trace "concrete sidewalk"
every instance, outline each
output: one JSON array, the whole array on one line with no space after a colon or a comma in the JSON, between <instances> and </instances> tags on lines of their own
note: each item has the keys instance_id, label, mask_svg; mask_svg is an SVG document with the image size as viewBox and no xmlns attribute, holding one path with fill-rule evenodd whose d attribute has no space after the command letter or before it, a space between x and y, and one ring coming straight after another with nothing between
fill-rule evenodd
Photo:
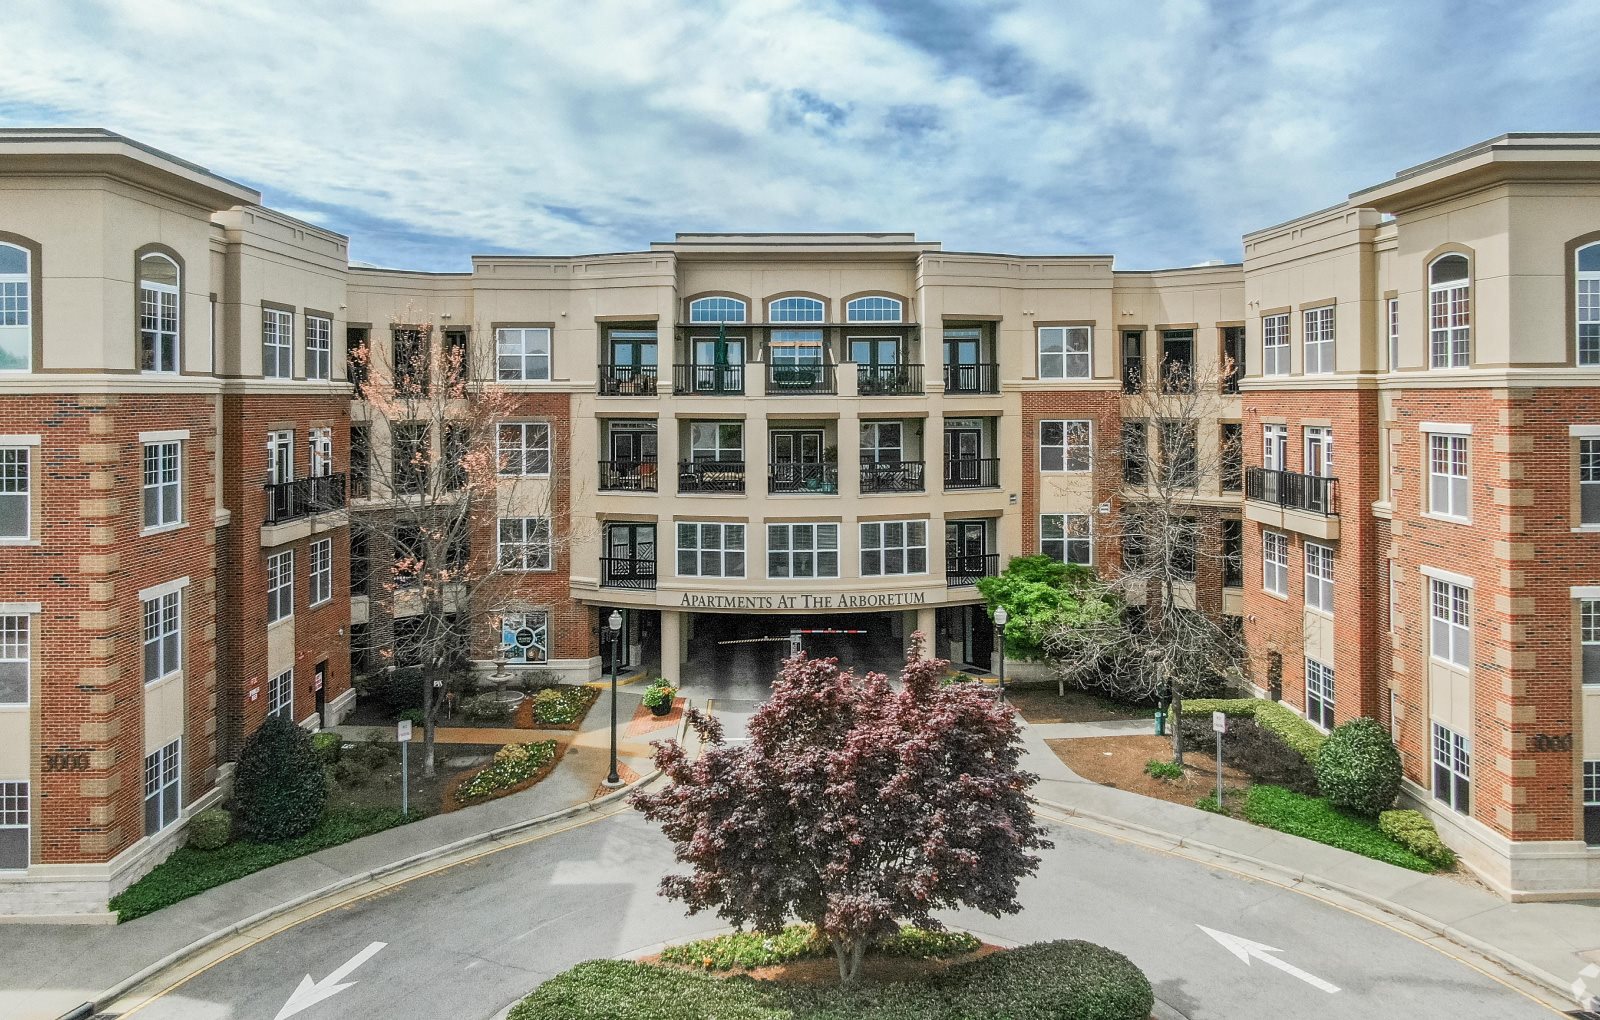
<instances>
[{"instance_id":1,"label":"concrete sidewalk","mask_svg":"<svg viewBox=\"0 0 1600 1020\"><path fill-rule=\"evenodd\" d=\"M1044 807L1142 834L1170 847L1239 862L1314 891L1320 888L1386 911L1491 959L1579 1007L1600 1009L1600 903L1510 903L1491 893L1451 877L1421 874L1232 818L1100 785L1083 779L1067 768L1043 741L1064 736L1103 736L1102 724L1024 725L1025 767L1042 776L1034 794ZM1576 993L1585 986L1593 1002L1582 1002ZM1139 720L1140 730L1148 731L1150 721Z\"/></svg>"},{"instance_id":2,"label":"concrete sidewalk","mask_svg":"<svg viewBox=\"0 0 1600 1020\"><path fill-rule=\"evenodd\" d=\"M574 739L558 767L543 781L528 790L487 803L431 817L283 863L223 885L133 921L114 926L0 924L0 1016L8 1020L51 1020L200 939L315 892L429 852L592 802L607 790L600 786L609 768L609 704L602 696L577 732L561 731ZM636 730L633 720L642 692L619 691L619 763L625 780L653 772L648 740L677 735L680 713L674 713L653 730Z\"/></svg>"}]
</instances>

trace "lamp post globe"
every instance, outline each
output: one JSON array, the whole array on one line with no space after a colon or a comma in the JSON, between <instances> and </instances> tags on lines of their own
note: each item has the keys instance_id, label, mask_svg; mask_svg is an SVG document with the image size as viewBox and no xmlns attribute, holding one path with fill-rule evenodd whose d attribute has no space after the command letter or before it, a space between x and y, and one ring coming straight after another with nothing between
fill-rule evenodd
<instances>
[{"instance_id":1,"label":"lamp post globe","mask_svg":"<svg viewBox=\"0 0 1600 1020\"><path fill-rule=\"evenodd\" d=\"M610 750L610 770L603 784L610 789L623 786L618 769L617 730L617 688L620 665L620 643L623 621L620 611L613 609L607 620L611 647Z\"/></svg>"}]
</instances>

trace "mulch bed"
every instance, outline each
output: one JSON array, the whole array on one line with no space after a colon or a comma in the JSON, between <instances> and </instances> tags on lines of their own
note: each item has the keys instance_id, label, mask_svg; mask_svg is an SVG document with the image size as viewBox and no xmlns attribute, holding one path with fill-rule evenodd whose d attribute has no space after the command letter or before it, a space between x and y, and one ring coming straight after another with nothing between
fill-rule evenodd
<instances>
[{"instance_id":1,"label":"mulch bed","mask_svg":"<svg viewBox=\"0 0 1600 1020\"><path fill-rule=\"evenodd\" d=\"M1117 703L1083 691L1070 689L1062 696L1057 696L1055 684L1048 685L1008 686L1007 699L1029 724L1096 722L1150 717L1154 709Z\"/></svg>"},{"instance_id":2,"label":"mulch bed","mask_svg":"<svg viewBox=\"0 0 1600 1020\"><path fill-rule=\"evenodd\" d=\"M441 792L440 813L447 813L464 808L475 806L531 788L550 774L560 762L570 743L570 739L558 739L551 760L526 779L510 787L475 799L468 803L461 803L456 796L458 790L492 762L477 767L464 770L450 779Z\"/></svg>"},{"instance_id":3,"label":"mulch bed","mask_svg":"<svg viewBox=\"0 0 1600 1020\"><path fill-rule=\"evenodd\" d=\"M1087 780L1119 789L1192 807L1196 801L1215 792L1216 777L1214 749L1185 747L1185 774L1182 779L1169 781L1147 775L1143 770L1150 760L1171 761L1172 755L1171 738L1150 734L1100 737L1051 739L1046 742L1068 768ZM1227 765L1224 761L1224 787L1243 787L1251 784L1249 775Z\"/></svg>"},{"instance_id":4,"label":"mulch bed","mask_svg":"<svg viewBox=\"0 0 1600 1020\"><path fill-rule=\"evenodd\" d=\"M588 712L599 698L600 691L594 687L582 686L586 702L577 716L572 722L564 724L551 724L536 721L534 717L534 697L537 693L537 689L527 692L528 696L523 699L518 705L511 723L515 728L524 729L565 730L575 731L579 729Z\"/></svg>"},{"instance_id":5,"label":"mulch bed","mask_svg":"<svg viewBox=\"0 0 1600 1020\"><path fill-rule=\"evenodd\" d=\"M839 981L838 964L832 956L806 959L748 969L734 968L715 970L665 963L656 955L641 958L639 962L671 969L685 970L721 978L745 976L760 980L791 984L819 984L836 985ZM860 979L875 982L905 981L939 973L951 966L1003 951L1001 947L985 943L975 952L958 956L929 959L868 955L863 959Z\"/></svg>"}]
</instances>

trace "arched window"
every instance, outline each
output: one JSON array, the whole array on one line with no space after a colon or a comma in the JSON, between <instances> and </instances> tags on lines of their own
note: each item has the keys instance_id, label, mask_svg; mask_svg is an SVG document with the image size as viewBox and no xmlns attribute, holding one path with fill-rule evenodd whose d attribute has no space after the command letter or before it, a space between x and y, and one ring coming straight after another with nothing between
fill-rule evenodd
<instances>
[{"instance_id":1,"label":"arched window","mask_svg":"<svg viewBox=\"0 0 1600 1020\"><path fill-rule=\"evenodd\" d=\"M902 321L903 307L900 299L884 296L868 296L851 299L846 306L846 322L857 322L898 323Z\"/></svg>"},{"instance_id":2,"label":"arched window","mask_svg":"<svg viewBox=\"0 0 1600 1020\"><path fill-rule=\"evenodd\" d=\"M806 297L786 297L772 301L769 306L768 321L774 323L815 323L822 322L824 317L824 306L822 300Z\"/></svg>"},{"instance_id":3,"label":"arched window","mask_svg":"<svg viewBox=\"0 0 1600 1020\"><path fill-rule=\"evenodd\" d=\"M1576 255L1576 285L1577 363L1581 366L1600 366L1600 241L1578 248Z\"/></svg>"},{"instance_id":4,"label":"arched window","mask_svg":"<svg viewBox=\"0 0 1600 1020\"><path fill-rule=\"evenodd\" d=\"M31 371L33 322L31 280L31 255L28 249L0 241L0 371Z\"/></svg>"},{"instance_id":5,"label":"arched window","mask_svg":"<svg viewBox=\"0 0 1600 1020\"><path fill-rule=\"evenodd\" d=\"M697 298L689 304L690 323L743 323L747 321L747 304L741 299L723 296Z\"/></svg>"},{"instance_id":6,"label":"arched window","mask_svg":"<svg viewBox=\"0 0 1600 1020\"><path fill-rule=\"evenodd\" d=\"M179 369L180 280L178 266L174 260L164 254L152 253L139 258L139 317L140 369L145 372L176 373Z\"/></svg>"},{"instance_id":7,"label":"arched window","mask_svg":"<svg viewBox=\"0 0 1600 1020\"><path fill-rule=\"evenodd\" d=\"M1470 351L1470 313L1469 300L1470 270L1467 258L1459 254L1445 254L1434 260L1429 267L1430 367L1436 369L1469 367Z\"/></svg>"}]
</instances>

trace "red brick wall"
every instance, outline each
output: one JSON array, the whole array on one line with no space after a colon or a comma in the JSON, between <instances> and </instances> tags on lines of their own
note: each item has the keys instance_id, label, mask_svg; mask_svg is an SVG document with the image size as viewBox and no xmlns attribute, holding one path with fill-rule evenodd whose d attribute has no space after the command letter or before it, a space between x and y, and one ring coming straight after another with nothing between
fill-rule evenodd
<instances>
[{"instance_id":1,"label":"red brick wall","mask_svg":"<svg viewBox=\"0 0 1600 1020\"><path fill-rule=\"evenodd\" d=\"M1115 500L1121 484L1121 463L1118 453L1121 442L1121 398L1118 390L1081 390L1045 391L1029 390L1022 393L1022 483L1021 503L1022 553L1030 556L1039 553L1039 516L1042 511L1041 486L1049 486L1057 477L1070 478L1075 476L1041 475L1039 468L1039 424L1043 419L1089 420L1093 422L1093 503L1082 509L1090 514L1095 537L1094 562L1097 568L1111 568L1120 560L1116 542L1100 540L1105 519L1096 513L1099 502L1112 501L1115 515ZM999 451L1003 462L1009 451Z\"/></svg>"}]
</instances>

